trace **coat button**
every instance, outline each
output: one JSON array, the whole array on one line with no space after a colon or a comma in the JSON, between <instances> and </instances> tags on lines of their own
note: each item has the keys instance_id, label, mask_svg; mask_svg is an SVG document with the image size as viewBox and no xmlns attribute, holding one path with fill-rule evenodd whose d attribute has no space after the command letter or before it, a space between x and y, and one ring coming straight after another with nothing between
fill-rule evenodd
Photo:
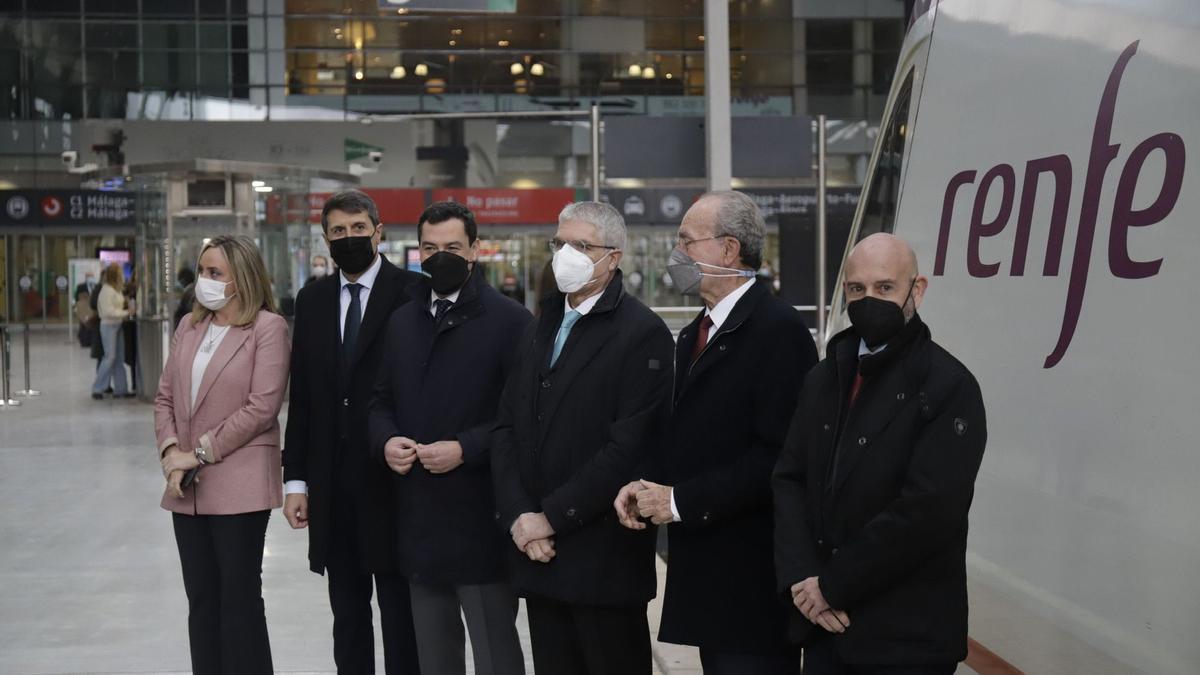
<instances>
[{"instance_id":1,"label":"coat button","mask_svg":"<svg viewBox=\"0 0 1200 675\"><path fill-rule=\"evenodd\" d=\"M860 437L858 440L858 444L861 446L865 446L867 444L867 440L866 437Z\"/></svg>"},{"instance_id":2,"label":"coat button","mask_svg":"<svg viewBox=\"0 0 1200 675\"><path fill-rule=\"evenodd\" d=\"M830 426L829 424L825 424L824 423L823 428L825 431L829 431L830 430Z\"/></svg>"},{"instance_id":3,"label":"coat button","mask_svg":"<svg viewBox=\"0 0 1200 675\"><path fill-rule=\"evenodd\" d=\"M905 400L906 396L906 394L902 392L898 394L897 395L897 399L901 401Z\"/></svg>"},{"instance_id":4,"label":"coat button","mask_svg":"<svg viewBox=\"0 0 1200 675\"><path fill-rule=\"evenodd\" d=\"M546 389L550 388L551 385L549 380L543 380L541 386Z\"/></svg>"},{"instance_id":5,"label":"coat button","mask_svg":"<svg viewBox=\"0 0 1200 675\"><path fill-rule=\"evenodd\" d=\"M727 347L728 346L723 344L719 346L719 351L726 351Z\"/></svg>"},{"instance_id":6,"label":"coat button","mask_svg":"<svg viewBox=\"0 0 1200 675\"><path fill-rule=\"evenodd\" d=\"M711 513L708 512L704 513L701 520L707 522L710 518Z\"/></svg>"},{"instance_id":7,"label":"coat button","mask_svg":"<svg viewBox=\"0 0 1200 675\"><path fill-rule=\"evenodd\" d=\"M570 518L574 518L576 514L576 509L574 508L568 508L566 512L566 515Z\"/></svg>"},{"instance_id":8,"label":"coat button","mask_svg":"<svg viewBox=\"0 0 1200 675\"><path fill-rule=\"evenodd\" d=\"M345 407L349 407L350 403L350 399L348 398L344 398L343 401L343 406Z\"/></svg>"},{"instance_id":9,"label":"coat button","mask_svg":"<svg viewBox=\"0 0 1200 675\"><path fill-rule=\"evenodd\" d=\"M495 512L494 517L494 519L498 521L501 519L501 515L500 512Z\"/></svg>"},{"instance_id":10,"label":"coat button","mask_svg":"<svg viewBox=\"0 0 1200 675\"><path fill-rule=\"evenodd\" d=\"M544 415L539 413L537 417L538 422L539 421L543 421L544 419Z\"/></svg>"},{"instance_id":11,"label":"coat button","mask_svg":"<svg viewBox=\"0 0 1200 675\"><path fill-rule=\"evenodd\" d=\"M823 539L818 539L818 541L817 541L819 548L821 545L822 547L824 543Z\"/></svg>"}]
</instances>

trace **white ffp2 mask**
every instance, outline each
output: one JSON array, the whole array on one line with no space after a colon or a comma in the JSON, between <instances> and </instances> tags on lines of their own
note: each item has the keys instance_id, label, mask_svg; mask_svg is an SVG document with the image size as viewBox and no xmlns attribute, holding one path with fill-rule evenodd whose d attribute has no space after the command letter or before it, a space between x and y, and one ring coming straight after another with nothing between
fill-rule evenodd
<instances>
[{"instance_id":1,"label":"white ffp2 mask","mask_svg":"<svg viewBox=\"0 0 1200 675\"><path fill-rule=\"evenodd\" d=\"M211 311L218 311L226 305L232 297L225 297L225 289L229 282L221 282L205 277L201 277L197 280L195 290L196 300L203 306Z\"/></svg>"}]
</instances>

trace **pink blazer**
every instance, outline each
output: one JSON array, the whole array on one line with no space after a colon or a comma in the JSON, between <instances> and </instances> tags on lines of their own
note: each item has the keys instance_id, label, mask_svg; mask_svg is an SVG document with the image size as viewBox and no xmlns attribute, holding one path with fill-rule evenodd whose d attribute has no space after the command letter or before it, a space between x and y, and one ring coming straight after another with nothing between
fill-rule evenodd
<instances>
[{"instance_id":1,"label":"pink blazer","mask_svg":"<svg viewBox=\"0 0 1200 675\"><path fill-rule=\"evenodd\" d=\"M155 427L159 453L176 442L186 452L201 448L213 463L200 468L198 482L185 489L183 499L165 492L160 505L166 510L189 515L229 515L277 508L282 505L281 443L278 417L289 375L290 341L286 321L276 314L261 310L252 325L231 328L222 340L203 374L194 410L190 401L192 364L211 319L193 325L190 316L183 319L174 336L155 399Z\"/></svg>"}]
</instances>

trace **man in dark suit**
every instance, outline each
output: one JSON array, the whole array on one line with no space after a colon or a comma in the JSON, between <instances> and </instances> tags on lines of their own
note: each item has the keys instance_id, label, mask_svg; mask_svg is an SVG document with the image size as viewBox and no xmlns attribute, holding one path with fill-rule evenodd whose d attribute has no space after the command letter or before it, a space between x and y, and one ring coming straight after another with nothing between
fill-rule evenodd
<instances>
[{"instance_id":1,"label":"man in dark suit","mask_svg":"<svg viewBox=\"0 0 1200 675\"><path fill-rule=\"evenodd\" d=\"M386 668L388 674L417 673L418 667L407 583L396 571L394 507L390 472L369 459L367 444L367 416L373 386L385 351L384 329L392 312L407 301L406 287L421 276L395 267L376 251L384 230L375 204L366 194L352 190L332 196L323 207L322 224L327 242L342 271L303 288L297 297L293 339L290 400L283 458L286 499L283 512L293 528L309 527L309 558L312 571L327 574L333 618L334 654L339 673L373 673L375 660L371 599L373 586L380 609Z\"/></svg>"},{"instance_id":2,"label":"man in dark suit","mask_svg":"<svg viewBox=\"0 0 1200 675\"><path fill-rule=\"evenodd\" d=\"M621 522L634 529L645 527L637 516L668 526L669 560L659 640L697 646L706 675L797 675L800 664L799 650L787 642L787 603L773 586L773 520L769 483L805 373L817 362L815 343L798 312L774 296L768 283L754 277L760 267L766 235L764 218L752 199L737 191L704 194L684 216L668 270L677 291L698 295L706 308L680 334L676 350L674 405L659 472L663 485L643 479L624 487L615 504Z\"/></svg>"},{"instance_id":3,"label":"man in dark suit","mask_svg":"<svg viewBox=\"0 0 1200 675\"><path fill-rule=\"evenodd\" d=\"M609 506L618 489L636 476L660 439L669 399L672 338L663 321L624 290L618 264L627 238L622 216L606 203L582 202L564 208L551 246L554 250L553 271L558 290L543 302L541 315L521 339L518 359L503 395L492 457L499 524L513 536L510 554L513 586L526 599L535 668L541 675L648 675L652 668L646 607L656 590L652 531L631 531L620 526Z\"/></svg>"},{"instance_id":4,"label":"man in dark suit","mask_svg":"<svg viewBox=\"0 0 1200 675\"><path fill-rule=\"evenodd\" d=\"M519 604L508 583L505 557L508 541L495 523L490 464L491 440L499 399L514 359L517 342L532 318L525 308L491 288L476 265L479 249L474 215L465 207L451 201L430 205L420 217L417 230L423 269L430 276L409 286L410 301L392 315L388 325L385 356L370 412L370 451L377 462L395 472L399 534L399 571L409 580L421 671L441 675L466 673L463 616L470 631L476 673L483 675L524 675L524 660L515 623Z\"/></svg>"},{"instance_id":5,"label":"man in dark suit","mask_svg":"<svg viewBox=\"0 0 1200 675\"><path fill-rule=\"evenodd\" d=\"M967 368L931 340L929 330L917 315L928 281L919 274L915 255L907 244L889 234L875 234L858 243L845 263L844 290L851 327L835 336L828 345L826 358L809 374L774 476L778 586L793 597L794 638L804 641L806 675L950 675L967 653L967 595L965 565L969 508L986 441L985 413L979 386Z\"/></svg>"}]
</instances>

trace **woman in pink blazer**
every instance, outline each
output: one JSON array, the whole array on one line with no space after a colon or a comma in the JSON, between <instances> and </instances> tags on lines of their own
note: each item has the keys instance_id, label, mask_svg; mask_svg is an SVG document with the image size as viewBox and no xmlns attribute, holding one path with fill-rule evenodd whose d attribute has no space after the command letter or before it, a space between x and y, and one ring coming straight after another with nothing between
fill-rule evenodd
<instances>
[{"instance_id":1,"label":"woman in pink blazer","mask_svg":"<svg viewBox=\"0 0 1200 675\"><path fill-rule=\"evenodd\" d=\"M188 624L193 671L198 675L228 673L272 673L272 662L261 589L263 547L270 510L282 505L281 445L278 418L289 373L290 344L286 322L276 311L262 257L252 240L244 236L221 236L211 239L200 253L195 310L183 318L175 333L155 401L156 436L167 487L161 506L171 512L189 607Z\"/></svg>"}]
</instances>

